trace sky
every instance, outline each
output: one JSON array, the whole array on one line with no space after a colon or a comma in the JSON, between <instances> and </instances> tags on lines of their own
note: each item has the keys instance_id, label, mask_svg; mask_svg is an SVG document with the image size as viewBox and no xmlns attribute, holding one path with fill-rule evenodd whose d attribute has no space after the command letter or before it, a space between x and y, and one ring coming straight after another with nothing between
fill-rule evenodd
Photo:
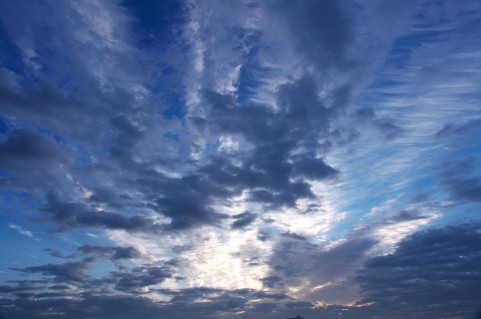
<instances>
[{"instance_id":1,"label":"sky","mask_svg":"<svg viewBox=\"0 0 481 319\"><path fill-rule=\"evenodd\" d=\"M75 0L0 0L0 318L95 319L107 318L282 319L299 315L307 319L402 319L481 319L481 26L481 2L477 0L166 0Z\"/></svg>"}]
</instances>

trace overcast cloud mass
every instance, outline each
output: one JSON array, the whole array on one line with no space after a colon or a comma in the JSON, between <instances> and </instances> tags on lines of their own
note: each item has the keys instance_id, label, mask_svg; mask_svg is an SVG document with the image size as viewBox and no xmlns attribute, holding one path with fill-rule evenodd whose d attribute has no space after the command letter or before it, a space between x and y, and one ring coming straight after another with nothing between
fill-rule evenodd
<instances>
[{"instance_id":1,"label":"overcast cloud mass","mask_svg":"<svg viewBox=\"0 0 481 319\"><path fill-rule=\"evenodd\" d=\"M106 318L283 319L299 315L305 318L476 319L481 317L481 2L477 0L210 0L202 1L110 0L0 0L0 319Z\"/></svg>"}]
</instances>

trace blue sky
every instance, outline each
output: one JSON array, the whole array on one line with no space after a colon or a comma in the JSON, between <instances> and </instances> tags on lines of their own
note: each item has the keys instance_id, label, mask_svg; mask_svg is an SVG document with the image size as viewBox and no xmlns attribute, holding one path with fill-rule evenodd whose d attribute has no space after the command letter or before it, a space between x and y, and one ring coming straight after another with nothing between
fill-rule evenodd
<instances>
[{"instance_id":1,"label":"blue sky","mask_svg":"<svg viewBox=\"0 0 481 319\"><path fill-rule=\"evenodd\" d=\"M306 318L477 318L481 310L481 220L479 216L481 197L481 41L481 2L472 0L348 1L253 1L56 1L0 0L0 253L0 318L203 318L285 318L300 315Z\"/></svg>"}]
</instances>

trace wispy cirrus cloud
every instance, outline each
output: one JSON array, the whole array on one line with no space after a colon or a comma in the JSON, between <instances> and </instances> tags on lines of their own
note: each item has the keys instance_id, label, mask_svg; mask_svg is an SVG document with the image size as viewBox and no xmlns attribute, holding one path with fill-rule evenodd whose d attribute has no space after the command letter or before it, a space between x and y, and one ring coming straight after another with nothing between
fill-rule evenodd
<instances>
[{"instance_id":1,"label":"wispy cirrus cloud","mask_svg":"<svg viewBox=\"0 0 481 319\"><path fill-rule=\"evenodd\" d=\"M27 237L31 238L35 240L39 240L34 234L32 231L26 229L19 225L13 224L9 224L8 227L16 231L20 234Z\"/></svg>"}]
</instances>

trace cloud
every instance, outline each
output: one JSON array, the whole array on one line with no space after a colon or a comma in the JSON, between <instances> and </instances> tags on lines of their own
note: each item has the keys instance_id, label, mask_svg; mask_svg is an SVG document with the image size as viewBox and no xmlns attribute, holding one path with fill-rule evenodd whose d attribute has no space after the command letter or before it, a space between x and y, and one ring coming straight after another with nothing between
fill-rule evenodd
<instances>
[{"instance_id":1,"label":"cloud","mask_svg":"<svg viewBox=\"0 0 481 319\"><path fill-rule=\"evenodd\" d=\"M295 233L289 231L281 234L281 236L288 239L301 240L306 240L306 237L301 236Z\"/></svg>"},{"instance_id":2,"label":"cloud","mask_svg":"<svg viewBox=\"0 0 481 319\"><path fill-rule=\"evenodd\" d=\"M278 276L269 276L261 279L263 286L267 288L274 288L278 283L282 281L282 278Z\"/></svg>"},{"instance_id":3,"label":"cloud","mask_svg":"<svg viewBox=\"0 0 481 319\"><path fill-rule=\"evenodd\" d=\"M3 106L4 116L16 118L16 122L28 124L30 121L40 124L39 126L63 135L70 134L75 134L75 137L80 137L78 131L86 126L91 116L95 116L97 112L84 103L73 97L67 96L63 93L50 85L46 84L34 89L25 89L22 91L13 91L10 89L0 88L0 100ZM94 138L91 132L86 132L84 136L88 136Z\"/></svg>"},{"instance_id":4,"label":"cloud","mask_svg":"<svg viewBox=\"0 0 481 319\"><path fill-rule=\"evenodd\" d=\"M116 290L124 292L137 293L141 293L143 288L159 284L168 278L172 277L172 271L168 267L156 266L138 266L126 272L112 272L107 281L109 282L113 282Z\"/></svg>"},{"instance_id":5,"label":"cloud","mask_svg":"<svg viewBox=\"0 0 481 319\"><path fill-rule=\"evenodd\" d=\"M92 195L88 198L90 202L97 203L101 203L108 204L110 207L119 209L125 206L128 201L129 196L125 194L119 194L112 189L106 188L99 187L91 189Z\"/></svg>"},{"instance_id":6,"label":"cloud","mask_svg":"<svg viewBox=\"0 0 481 319\"><path fill-rule=\"evenodd\" d=\"M253 223L257 218L257 214L256 214L249 212L243 212L245 213L238 214L233 217L235 220L231 225L232 230L233 229L241 229Z\"/></svg>"},{"instance_id":7,"label":"cloud","mask_svg":"<svg viewBox=\"0 0 481 319\"><path fill-rule=\"evenodd\" d=\"M73 162L73 158L68 149L61 139L47 131L27 128L10 127L9 124L5 133L0 135L0 168L5 174L1 179L1 188L19 191L29 190L32 200L37 195L34 189L47 189L53 185L59 188L65 188L70 182L66 177L68 169Z\"/></svg>"},{"instance_id":8,"label":"cloud","mask_svg":"<svg viewBox=\"0 0 481 319\"><path fill-rule=\"evenodd\" d=\"M0 156L1 168L4 170L10 170L23 171L28 170L34 167L38 169L41 167L51 167L55 165L60 165L66 163L67 157L65 153L58 146L48 135L39 133L29 129L14 129L7 135L0 145Z\"/></svg>"},{"instance_id":9,"label":"cloud","mask_svg":"<svg viewBox=\"0 0 481 319\"><path fill-rule=\"evenodd\" d=\"M309 179L323 180L324 179L335 176L338 172L330 166L325 163L322 159L314 158L305 158L296 162L295 166L293 168L293 172L295 176L300 176Z\"/></svg>"},{"instance_id":10,"label":"cloud","mask_svg":"<svg viewBox=\"0 0 481 319\"><path fill-rule=\"evenodd\" d=\"M20 234L27 237L34 239L38 241L39 239L35 236L33 232L29 230L27 230L20 226L15 224L9 224L8 227L15 230Z\"/></svg>"},{"instance_id":11,"label":"cloud","mask_svg":"<svg viewBox=\"0 0 481 319\"><path fill-rule=\"evenodd\" d=\"M50 215L56 223L60 224L60 230L64 230L82 228L93 228L116 229L120 229L131 232L144 231L156 232L161 230L161 226L150 219L140 216L127 217L117 213L99 210L97 210L84 204L65 202L61 200L53 193L49 193L47 197L47 202L43 210L45 213Z\"/></svg>"},{"instance_id":12,"label":"cloud","mask_svg":"<svg viewBox=\"0 0 481 319\"><path fill-rule=\"evenodd\" d=\"M401 136L403 132L403 129L397 125L393 123L393 119L387 116L379 118L377 117L375 112L372 108L368 107L364 107L357 110L351 114L351 117L360 123L364 123L379 131L383 136L386 141L390 141Z\"/></svg>"},{"instance_id":13,"label":"cloud","mask_svg":"<svg viewBox=\"0 0 481 319\"><path fill-rule=\"evenodd\" d=\"M140 258L140 252L133 247L111 247L91 245L81 245L77 250L83 254L88 254L95 255L103 257L111 258L113 260L127 259Z\"/></svg>"},{"instance_id":14,"label":"cloud","mask_svg":"<svg viewBox=\"0 0 481 319\"><path fill-rule=\"evenodd\" d=\"M348 241L323 251L316 250L304 241L283 238L282 256L277 257L285 268L277 268L278 276L264 277L267 289L298 277L300 281L315 284L336 278L349 268L354 270L343 284L349 286L359 285L362 299L348 306L337 305L316 307L317 302L299 301L284 294L248 289L227 290L202 287L176 290L154 287L174 275L169 265L144 265L135 267L130 271L115 271L100 280L127 294L122 296L104 294L100 296L87 290L76 298L71 299L67 306L66 299L78 293L51 284L49 293L42 292L36 282L18 282L16 286L1 286L0 290L4 293L17 295L15 299L3 299L0 304L5 314L21 318L32 311L45 314L52 308L70 318L80 318L86 315L102 316L112 310L120 301L126 308L118 315L127 317L133 314L131 307L141 307L135 311L142 313L147 318L167 315L223 318L244 310L248 318L260 317L268 319L273 310L287 318L293 310L306 316L333 316L343 312L343 317L353 318L389 315L393 318L405 318L406 313L413 313L414 318L423 318L460 316L464 318L475 315L479 309L479 266L481 262L481 230L479 222L419 232L402 241L396 251L390 254L367 259L359 269L359 259L372 245L372 241ZM54 281L77 283L86 278L84 272L90 261L84 260L79 262L31 267L21 270L27 273L41 273L47 276L53 276ZM147 293L147 289L167 298L170 302L156 302L138 295ZM322 300L329 293L334 294L335 285L322 290L317 297ZM297 267L288 266L292 261ZM61 294L54 292L64 290Z\"/></svg>"},{"instance_id":15,"label":"cloud","mask_svg":"<svg viewBox=\"0 0 481 319\"><path fill-rule=\"evenodd\" d=\"M273 253L268 262L270 269L269 276L262 280L265 286L272 288L281 287L286 288L291 287L295 289L291 292L293 297L312 302L322 301L328 303L350 303L358 297L352 290L353 286L345 287L338 287L345 285L345 281L351 276L367 257L367 253L376 242L368 237L349 239L333 247L327 248L313 244L304 238L297 236L282 236L273 249ZM335 291L335 287L339 288L342 292Z\"/></svg>"},{"instance_id":16,"label":"cloud","mask_svg":"<svg viewBox=\"0 0 481 319\"><path fill-rule=\"evenodd\" d=\"M409 221L421 220L422 219L429 218L429 216L427 216L423 215L416 211L412 210L403 210L398 212L391 217L390 221L394 223Z\"/></svg>"},{"instance_id":17,"label":"cloud","mask_svg":"<svg viewBox=\"0 0 481 319\"><path fill-rule=\"evenodd\" d=\"M64 254L58 250L53 248L47 248L43 250L53 257L62 258L70 258L74 256L64 256Z\"/></svg>"},{"instance_id":18,"label":"cloud","mask_svg":"<svg viewBox=\"0 0 481 319\"><path fill-rule=\"evenodd\" d=\"M80 0L60 3L0 1L0 61L0 108L0 175L2 211L18 233L32 237L17 218L44 222L38 227L56 227L63 235L52 238L41 265L30 265L19 252L26 250L21 241L12 241L12 262L21 264L20 274L38 279L1 285L0 310L8 318L172 317L269 319L274 314L279 317L348 318L393 317L380 308L385 303L397 318L413 302L421 317L467 317L473 313L449 312L426 297L430 289L446 288L466 299L458 303L472 306L466 295L456 293L465 276L477 283L474 267L456 265L463 262L480 263L466 253L459 261L453 257L464 246L446 229L453 246L429 247L451 257L434 256L424 247L445 240L430 231L405 239L409 234L439 218L441 223L467 218L457 204L477 204L481 186L476 160L478 123L479 4L470 3L463 7L454 1L386 3L382 1L201 1L122 1L96 2ZM430 201L409 202L420 188L431 196ZM458 270L457 275L442 276L434 265L437 260L443 271ZM420 285L419 305L412 295L418 281ZM428 258L426 272L414 262ZM436 286L425 286L425 278L436 278ZM79 247L73 252L65 251L65 242ZM63 258L63 264L51 264L51 257ZM446 162L434 176L432 167ZM472 232L466 242L480 239ZM110 247L101 242L107 239L115 243ZM421 308L423 297L431 307ZM468 154L473 160L457 162ZM374 254L393 253L370 259Z\"/></svg>"},{"instance_id":19,"label":"cloud","mask_svg":"<svg viewBox=\"0 0 481 319\"><path fill-rule=\"evenodd\" d=\"M2 303L6 306L2 309L3 314L8 318L12 317L23 319L31 318L33 316L41 316L48 317L52 316L78 319L93 315L98 316L107 316L116 313L119 318L130 318L136 315L140 315L146 318L151 318L156 315L161 314L170 314L166 312L159 311L158 306L146 298L126 296L100 296L93 294L84 294L80 299L74 294L65 294L56 298L41 298L34 302L31 301L37 294L32 294L29 296L21 296L13 301ZM14 308L7 306L15 305ZM67 302L71 305L66 306Z\"/></svg>"},{"instance_id":20,"label":"cloud","mask_svg":"<svg viewBox=\"0 0 481 319\"><path fill-rule=\"evenodd\" d=\"M441 185L445 187L455 200L468 201L476 202L481 201L481 178L477 169L474 159L468 158L457 162L446 163L439 172Z\"/></svg>"},{"instance_id":21,"label":"cloud","mask_svg":"<svg viewBox=\"0 0 481 319\"><path fill-rule=\"evenodd\" d=\"M414 313L416 318L447 317L457 316L466 317L475 313L478 309L481 296L477 287L481 279L478 269L481 262L481 236L479 223L472 223L438 229L427 230L414 235L402 242L394 253L384 256L377 257L367 262L356 278L365 297L362 303L375 302L374 313L379 316L388 315L393 318L403 318L408 313Z\"/></svg>"},{"instance_id":22,"label":"cloud","mask_svg":"<svg viewBox=\"0 0 481 319\"><path fill-rule=\"evenodd\" d=\"M216 185L210 180L208 175L193 174L180 178L167 179L164 184L164 192L159 196L154 199L155 206L160 213L172 219L170 226L173 229L182 229L209 224L214 225L218 223L221 219L226 217L224 214L216 212L211 206L216 197L224 198L228 196L230 192L221 188L220 185Z\"/></svg>"},{"instance_id":23,"label":"cloud","mask_svg":"<svg viewBox=\"0 0 481 319\"><path fill-rule=\"evenodd\" d=\"M274 209L285 206L294 207L299 199L315 199L309 180L326 181L337 175L337 170L327 164L325 148L319 140L327 138L330 125L341 109L347 106L348 89L338 88L329 93L329 106L319 96L319 87L315 79L307 75L278 87L275 101L267 105L248 103L244 106L236 102L235 91L225 94L215 92L217 87L203 87L201 99L203 112L189 118L187 131L194 129L204 138L217 140L225 136L239 137L254 153L237 151L237 164L226 154L207 151L201 161L185 161L185 155L178 155L177 151L191 152L189 142L172 145L172 152L163 151L170 145L167 138L158 138L166 132L158 127L159 119L166 123L166 130L182 139L184 133L171 121L154 116L164 105L153 103L143 80L148 73L140 60L138 67L126 63L137 51L122 34L113 30L124 30L130 20L121 9L114 5L97 5L96 11L82 3L75 5L61 5L51 20L77 31L54 33L57 40L65 43L63 49L52 43L51 53L61 52L69 64L86 68L69 67L72 85L45 80L65 74L64 62L56 64L50 74L43 69L52 59L42 44L46 38L43 33L35 31L27 34L32 46L20 41L14 43L26 52L31 52L29 59L39 65L36 76L43 80L28 88L14 89L4 88L4 97L9 116L22 119L22 126L31 121L61 137L79 165L68 167L69 175L56 175L58 181L47 190L70 189L76 204L48 198L44 211L49 211L54 221L63 225L65 229L86 228L123 229L130 231L153 231L159 227L144 215L154 211L163 217L163 230L179 230L208 225L220 225L227 215L215 209L215 205L247 191L250 200ZM341 42L345 41L344 20L336 3L332 2L317 6L305 2L296 14L304 14L313 11L324 14L332 13ZM308 21L315 27L310 36L319 36L325 41L331 41L328 35L310 14ZM81 55L81 45L88 46L95 42L102 43L95 48L95 63ZM8 18L5 23L12 38L23 30ZM46 25L48 31L53 22L34 16L27 25ZM119 209L139 212L137 216L127 217L110 211ZM290 14L289 4L285 3L278 8L281 14ZM77 25L65 20L64 12L73 13ZM100 12L104 10L105 25L98 24ZM334 51L338 54L345 44L339 44ZM297 24L295 13L289 22ZM292 25L293 33L298 32L299 26ZM65 212L65 204L75 213ZM31 8L24 8L27 15L32 13ZM84 130L94 125L99 130ZM245 15L255 12L246 8ZM118 81L113 83L110 76L115 76ZM215 32L207 27L204 32ZM200 5L194 10L204 10ZM39 10L45 7L38 3ZM7 6L10 11L16 8Z\"/></svg>"},{"instance_id":24,"label":"cloud","mask_svg":"<svg viewBox=\"0 0 481 319\"><path fill-rule=\"evenodd\" d=\"M289 85L283 86L279 92L279 100L280 112L269 106L252 104L242 107L236 104L231 95L224 95L210 91L204 91L206 116L194 116L190 118L192 125L200 132L216 138L223 136L241 137L254 152L235 151L238 163L234 163L230 155L220 153L206 154L203 163L195 163L190 170L180 177L167 176L142 163L133 161L134 154L132 146L136 145L142 134L131 121L121 117L116 119L114 125L119 131L111 157L117 161L132 174L132 179L124 182L128 188L138 190L148 205L158 213L170 219L170 225L164 229L177 230L206 225L217 225L228 216L212 208L216 202L229 200L247 190L251 200L265 204L273 208L284 206L294 206L299 198L315 198L308 183L301 179L327 180L335 176L337 171L325 163L324 159L313 149L319 145L318 139L326 133L330 118L337 111L326 108L318 98L312 79L304 78ZM97 201L112 202L112 207L118 206L118 200L99 188L90 199ZM326 129L311 131L311 127L322 128ZM106 193L102 198L96 193Z\"/></svg>"},{"instance_id":25,"label":"cloud","mask_svg":"<svg viewBox=\"0 0 481 319\"><path fill-rule=\"evenodd\" d=\"M481 119L475 119L459 124L453 124L455 123L446 124L441 130L436 133L436 137L440 138L444 138L454 136L461 136L474 133L474 132L478 131L481 124Z\"/></svg>"},{"instance_id":26,"label":"cloud","mask_svg":"<svg viewBox=\"0 0 481 319\"><path fill-rule=\"evenodd\" d=\"M247 147L252 150L247 154L241 151L236 153L239 164L233 164L229 157L216 156L214 164L203 169L216 183L240 190L246 189L251 190L251 199L274 206L294 206L297 199L314 197L309 185L306 181L292 178L301 177L324 180L335 175L336 170L326 164L315 150L319 148L319 139L326 134L330 120L337 111L332 108L326 108L317 97L316 89L312 79L303 78L279 88L277 110L272 107L256 104L241 106L237 105L232 96L206 91L203 96L206 103L206 114L202 117L196 116L191 118L192 123L199 131L218 136L236 136L244 139Z\"/></svg>"},{"instance_id":27,"label":"cloud","mask_svg":"<svg viewBox=\"0 0 481 319\"><path fill-rule=\"evenodd\" d=\"M14 269L26 273L40 273L46 276L50 276L54 277L54 281L60 283L67 283L71 282L80 283L86 282L88 278L84 271L88 270L91 267L94 260L93 258L87 258L80 261L64 263L65 264L50 264Z\"/></svg>"},{"instance_id":28,"label":"cloud","mask_svg":"<svg viewBox=\"0 0 481 319\"><path fill-rule=\"evenodd\" d=\"M394 124L392 119L388 117L384 117L384 118L374 120L372 123L376 129L377 129L382 133L384 137L387 141L392 140L398 137L402 134L403 130L399 126Z\"/></svg>"}]
</instances>

